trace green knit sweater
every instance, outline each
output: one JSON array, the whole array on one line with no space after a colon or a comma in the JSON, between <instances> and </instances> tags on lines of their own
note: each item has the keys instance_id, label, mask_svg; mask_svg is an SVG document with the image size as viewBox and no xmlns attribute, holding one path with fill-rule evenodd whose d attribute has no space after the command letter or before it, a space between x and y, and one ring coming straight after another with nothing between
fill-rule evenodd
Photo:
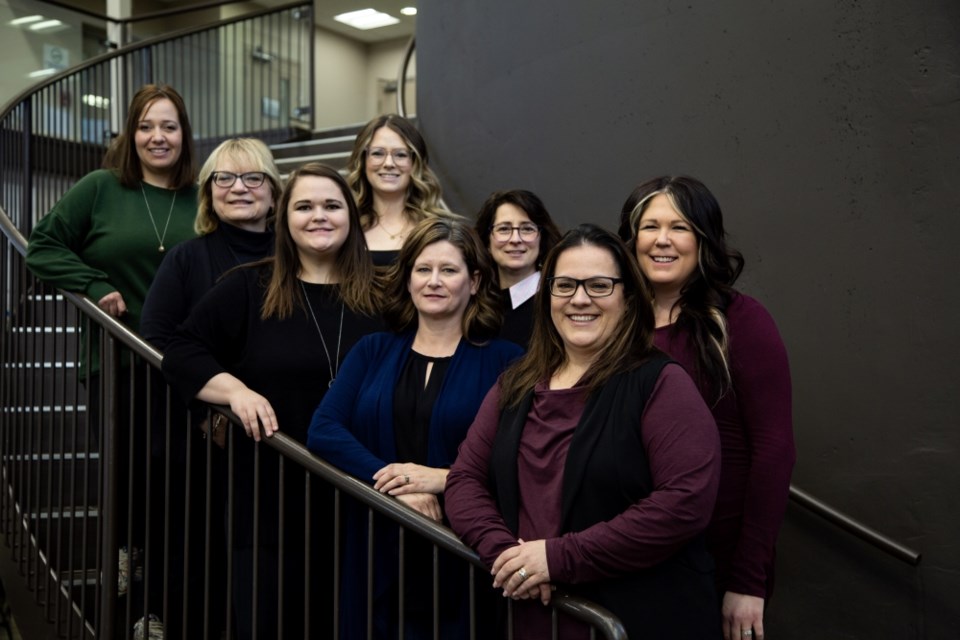
<instances>
[{"instance_id":1,"label":"green knit sweater","mask_svg":"<svg viewBox=\"0 0 960 640\"><path fill-rule=\"evenodd\" d=\"M76 183L35 227L29 239L26 264L38 278L63 290L85 294L95 302L113 291L120 291L128 311L120 320L138 332L143 303L154 276L165 254L159 250L161 237L166 251L178 243L194 237L193 224L197 208L197 190L195 185L176 192L143 183L143 190L123 187L113 171L99 170L89 174ZM99 342L94 332L88 371L99 372ZM144 201L145 194L153 220Z\"/></svg>"}]
</instances>

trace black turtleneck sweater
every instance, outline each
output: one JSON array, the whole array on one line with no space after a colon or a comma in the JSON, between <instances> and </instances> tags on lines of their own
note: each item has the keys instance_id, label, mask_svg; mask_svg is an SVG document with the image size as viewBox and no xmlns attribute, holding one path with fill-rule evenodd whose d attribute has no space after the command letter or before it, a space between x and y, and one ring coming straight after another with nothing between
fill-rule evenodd
<instances>
[{"instance_id":1,"label":"black turtleneck sweater","mask_svg":"<svg viewBox=\"0 0 960 640\"><path fill-rule=\"evenodd\" d=\"M222 222L215 231L201 237L176 245L164 259L149 290L143 309L140 327L141 335L157 349L164 351L177 328L188 316L192 308L226 271L240 264L254 261L272 255L274 248L274 235L272 230L258 233L245 230Z\"/></svg>"}]
</instances>

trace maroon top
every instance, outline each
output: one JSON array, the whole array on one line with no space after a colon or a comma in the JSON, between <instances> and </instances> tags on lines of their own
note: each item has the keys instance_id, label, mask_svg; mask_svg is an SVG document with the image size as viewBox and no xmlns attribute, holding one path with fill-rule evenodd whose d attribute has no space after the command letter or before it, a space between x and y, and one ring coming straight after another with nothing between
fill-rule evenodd
<instances>
[{"instance_id":1,"label":"maroon top","mask_svg":"<svg viewBox=\"0 0 960 640\"><path fill-rule=\"evenodd\" d=\"M703 380L697 381L716 420L722 447L722 467L719 493L707 543L717 562L718 580L721 590L768 598L773 589L774 545L785 513L791 474L795 459L792 419L791 383L786 350L772 317L757 300L742 294L735 295L726 311L729 337L729 356L734 393L728 393L717 403ZM656 329L655 344L683 366L696 380L695 353L686 333L669 326Z\"/></svg>"},{"instance_id":2,"label":"maroon top","mask_svg":"<svg viewBox=\"0 0 960 640\"><path fill-rule=\"evenodd\" d=\"M559 537L563 469L572 436L586 404L582 389L549 390L544 383L537 386L518 452L518 480L520 496L519 537L525 540L545 539L551 581L573 583L602 579L616 575L600 565L617 566L620 574L645 569L668 558L706 526L718 483L716 464L717 440L714 422L691 379L676 364L665 365L646 405L639 426L656 490L612 520ZM488 566L506 549L516 545L516 539L506 525L487 486L491 452L500 417L498 384L487 395L449 473L445 491L446 512L454 529ZM517 632L524 631L524 637L546 637L527 631L549 629L549 609L532 602L519 601L515 610ZM596 562L614 556L618 562Z\"/></svg>"}]
</instances>

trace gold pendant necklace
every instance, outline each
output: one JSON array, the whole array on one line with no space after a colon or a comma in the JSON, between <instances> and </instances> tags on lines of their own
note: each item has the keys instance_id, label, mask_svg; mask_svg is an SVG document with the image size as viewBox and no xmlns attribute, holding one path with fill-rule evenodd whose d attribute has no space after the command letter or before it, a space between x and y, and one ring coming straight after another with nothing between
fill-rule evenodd
<instances>
[{"instance_id":1,"label":"gold pendant necklace","mask_svg":"<svg viewBox=\"0 0 960 640\"><path fill-rule=\"evenodd\" d=\"M164 240L167 233L176 199L177 193L175 190L164 228L163 234L161 235L157 226L144 189L143 182L141 182L141 190L148 214L154 229L158 242L158 251L161 253L165 252Z\"/></svg>"},{"instance_id":2,"label":"gold pendant necklace","mask_svg":"<svg viewBox=\"0 0 960 640\"><path fill-rule=\"evenodd\" d=\"M384 223L382 217L378 215L377 219L379 225L384 231L391 240L395 240L398 238L404 239L404 232L407 226L407 221L405 217L402 219L400 230L396 233L391 233L390 231Z\"/></svg>"}]
</instances>

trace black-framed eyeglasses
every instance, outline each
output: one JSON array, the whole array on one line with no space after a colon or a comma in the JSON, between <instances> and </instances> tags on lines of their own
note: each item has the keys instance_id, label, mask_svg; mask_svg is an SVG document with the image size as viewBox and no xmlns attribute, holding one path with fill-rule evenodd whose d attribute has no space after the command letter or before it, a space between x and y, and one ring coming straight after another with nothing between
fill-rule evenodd
<instances>
[{"instance_id":1,"label":"black-framed eyeglasses","mask_svg":"<svg viewBox=\"0 0 960 640\"><path fill-rule=\"evenodd\" d=\"M513 235L514 231L518 232L521 239L527 241L536 238L540 230L539 226L531 222L526 222L515 226L508 223L502 223L496 224L490 227L490 231L496 240L503 242L509 241Z\"/></svg>"},{"instance_id":2,"label":"black-framed eyeglasses","mask_svg":"<svg viewBox=\"0 0 960 640\"><path fill-rule=\"evenodd\" d=\"M392 157L394 163L398 166L409 166L412 161L412 153L406 149L396 149L389 151L385 148L376 147L367 149L367 158L374 164L383 164L388 156Z\"/></svg>"},{"instance_id":3,"label":"black-framed eyeglasses","mask_svg":"<svg viewBox=\"0 0 960 640\"><path fill-rule=\"evenodd\" d=\"M549 290L552 296L567 298L574 296L578 288L582 286L586 294L591 298L599 298L611 296L616 285L623 282L623 278L615 278L598 276L585 279L579 279L562 276L548 278Z\"/></svg>"},{"instance_id":4,"label":"black-framed eyeglasses","mask_svg":"<svg viewBox=\"0 0 960 640\"><path fill-rule=\"evenodd\" d=\"M212 174L212 179L215 185L222 188L231 188L239 177L243 185L250 189L259 188L264 182L267 175L263 172L248 172L241 174L223 171L217 171Z\"/></svg>"}]
</instances>

